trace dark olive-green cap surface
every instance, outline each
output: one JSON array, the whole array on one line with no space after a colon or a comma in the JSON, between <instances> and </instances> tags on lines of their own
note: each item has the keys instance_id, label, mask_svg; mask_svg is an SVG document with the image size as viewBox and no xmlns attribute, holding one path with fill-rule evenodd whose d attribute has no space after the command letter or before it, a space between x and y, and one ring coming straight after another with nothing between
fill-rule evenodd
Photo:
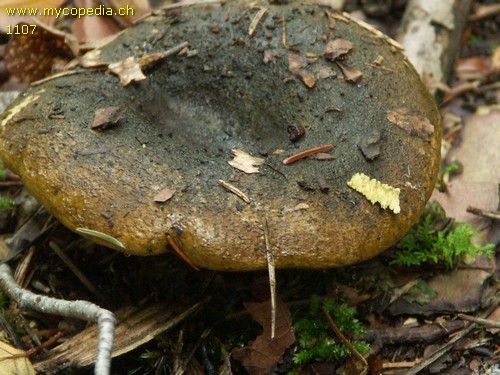
<instances>
[{"instance_id":1,"label":"dark olive-green cap surface","mask_svg":"<svg viewBox=\"0 0 500 375\"><path fill-rule=\"evenodd\" d=\"M438 169L441 130L439 112L419 77L392 41L343 15L333 16L324 7L291 2L285 5L233 1L220 5L182 7L164 16L151 17L124 32L100 51L103 62L117 62L131 56L140 57L188 42L189 48L144 70L147 79L125 85L107 69L78 69L72 74L34 85L0 117L0 153L7 166L19 174L33 195L66 226L101 243L129 254L152 255L169 251L169 236L193 263L204 268L240 271L266 268L265 221L277 268L328 268L356 263L375 256L402 237L420 214L432 191ZM359 172L399 191L400 213L370 201L347 183ZM264 159L257 173L246 174L230 165L233 149ZM283 159L298 152L329 144L334 145L325 161L307 157L287 166ZM337 62L322 56L329 41L343 39L352 43L352 49ZM111 127L104 129L92 129L97 110L110 109L120 112ZM219 183L219 179L241 190L251 200L248 204ZM289 126L301 126L306 130L302 139L290 141ZM353 84L338 66L363 73ZM167 188L165 202L158 202L157 194ZM260 19L255 18L260 6L267 9Z\"/></svg>"}]
</instances>

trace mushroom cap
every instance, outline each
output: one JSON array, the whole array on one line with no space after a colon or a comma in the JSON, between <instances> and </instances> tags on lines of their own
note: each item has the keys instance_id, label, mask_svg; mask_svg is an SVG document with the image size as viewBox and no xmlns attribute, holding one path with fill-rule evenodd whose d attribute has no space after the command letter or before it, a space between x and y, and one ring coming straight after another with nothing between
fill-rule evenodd
<instances>
[{"instance_id":1,"label":"mushroom cap","mask_svg":"<svg viewBox=\"0 0 500 375\"><path fill-rule=\"evenodd\" d=\"M440 116L434 101L400 50L387 38L341 15L334 24L326 8L294 2L284 5L261 4L268 9L249 37L249 28L258 10L239 0L219 6L186 6L166 15L151 17L126 31L101 50L102 61L113 62L169 49L187 40L190 52L171 56L145 71L147 79L124 86L110 71L86 69L33 86L0 117L0 154L9 168L18 173L32 194L69 229L85 228L107 234L120 242L89 232L82 234L104 245L133 255L152 255L169 251L169 235L195 265L211 269L240 271L266 268L265 222L276 268L325 268L352 264L375 256L401 238L419 216L434 187L439 164ZM399 190L400 210L399 214L373 203L346 183L359 172ZM340 64L357 68L364 75L358 84L348 83L336 63L322 57L327 41L340 38L350 41L353 47ZM228 164L235 149L265 160L256 173L246 174ZM283 159L294 153L331 143L333 160L304 159L284 166ZM96 111L114 107L121 108L121 116L115 125L103 131L92 128ZM247 194L251 201L248 205L218 182L223 179ZM302 124L306 134L296 142L289 141L288 126ZM293 75L288 66L297 55L310 62ZM319 77L322 69L333 69L338 78L315 78L308 88L303 77ZM166 188L176 191L166 202L154 201L157 194ZM263 62L265 54L274 61ZM282 48L285 35L288 49Z\"/></svg>"}]
</instances>

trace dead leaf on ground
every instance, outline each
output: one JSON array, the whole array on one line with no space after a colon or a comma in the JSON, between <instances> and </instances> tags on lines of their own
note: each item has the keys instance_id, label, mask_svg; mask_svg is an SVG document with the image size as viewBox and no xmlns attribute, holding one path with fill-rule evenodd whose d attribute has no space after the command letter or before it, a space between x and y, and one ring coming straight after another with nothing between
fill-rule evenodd
<instances>
[{"instance_id":1,"label":"dead leaf on ground","mask_svg":"<svg viewBox=\"0 0 500 375\"><path fill-rule=\"evenodd\" d=\"M282 57L285 55L286 51L285 49L270 49L264 51L264 55L263 60L264 64L268 64L269 62L274 63L275 63L277 59Z\"/></svg>"},{"instance_id":2,"label":"dead leaf on ground","mask_svg":"<svg viewBox=\"0 0 500 375\"><path fill-rule=\"evenodd\" d=\"M427 315L433 314L444 311L459 312L464 312L466 313L474 311L481 305L481 299L483 295L485 285L495 271L495 263L494 259L488 260L482 255L476 259L474 265L478 269L458 269L447 273L437 274L427 281L428 287L436 292L437 297L430 300L425 304L411 303L405 300L404 296L400 298L389 307L389 311L394 315L399 315L403 314L416 315L420 314Z\"/></svg>"},{"instance_id":3,"label":"dead leaf on ground","mask_svg":"<svg viewBox=\"0 0 500 375\"><path fill-rule=\"evenodd\" d=\"M310 89L314 88L316 84L316 78L311 74L304 71L300 71L297 75L299 78L304 84L304 85Z\"/></svg>"},{"instance_id":4,"label":"dead leaf on ground","mask_svg":"<svg viewBox=\"0 0 500 375\"><path fill-rule=\"evenodd\" d=\"M353 46L351 42L345 39L338 38L329 42L326 46L324 50L323 55L327 60L334 61L344 56L352 50Z\"/></svg>"},{"instance_id":5,"label":"dead leaf on ground","mask_svg":"<svg viewBox=\"0 0 500 375\"><path fill-rule=\"evenodd\" d=\"M101 50L99 49L94 49L77 58L78 63L81 67L86 68L90 68L103 67L107 65L107 64L102 61L101 56Z\"/></svg>"},{"instance_id":6,"label":"dead leaf on ground","mask_svg":"<svg viewBox=\"0 0 500 375\"><path fill-rule=\"evenodd\" d=\"M459 81L479 79L483 79L492 69L492 62L490 57L484 56L473 56L475 57L462 58L457 60L455 67L454 73L456 74Z\"/></svg>"},{"instance_id":7,"label":"dead leaf on ground","mask_svg":"<svg viewBox=\"0 0 500 375\"><path fill-rule=\"evenodd\" d=\"M74 20L71 24L71 28L72 32L76 37L80 43L86 43L101 39L114 34L120 31L120 28L112 17L98 16L93 16L85 15ZM95 8L97 3L93 0L74 0L74 6L82 8Z\"/></svg>"},{"instance_id":8,"label":"dead leaf on ground","mask_svg":"<svg viewBox=\"0 0 500 375\"><path fill-rule=\"evenodd\" d=\"M305 86L311 89L315 87L316 83L316 79L314 75L304 70L304 69L308 64L307 60L296 54L288 54L288 62L289 70L303 82Z\"/></svg>"},{"instance_id":9,"label":"dead leaf on ground","mask_svg":"<svg viewBox=\"0 0 500 375\"><path fill-rule=\"evenodd\" d=\"M271 300L259 303L244 303L245 307L252 316L263 328L263 333L259 336L245 348L239 348L232 351L234 358L242 363L242 364L251 375L267 375L277 363L281 363L283 354L295 341L295 337L293 332L291 314L286 304L278 299L276 309L276 331L275 338L271 340Z\"/></svg>"},{"instance_id":10,"label":"dead leaf on ground","mask_svg":"<svg viewBox=\"0 0 500 375\"><path fill-rule=\"evenodd\" d=\"M139 62L135 57L131 56L123 60L113 63L109 64L108 68L110 72L118 76L123 86L127 86L129 84L134 81L140 81L146 79L146 77L142 71Z\"/></svg>"},{"instance_id":11,"label":"dead leaf on ground","mask_svg":"<svg viewBox=\"0 0 500 375\"><path fill-rule=\"evenodd\" d=\"M337 74L331 67L323 66L317 70L316 76L320 79L334 78L338 75Z\"/></svg>"},{"instance_id":12,"label":"dead leaf on ground","mask_svg":"<svg viewBox=\"0 0 500 375\"><path fill-rule=\"evenodd\" d=\"M337 66L338 65L342 72L346 81L350 83L356 84L360 82L361 81L363 77L363 73L361 71L354 67L347 65L347 64L336 61Z\"/></svg>"},{"instance_id":13,"label":"dead leaf on ground","mask_svg":"<svg viewBox=\"0 0 500 375\"><path fill-rule=\"evenodd\" d=\"M447 186L446 192L441 192L434 190L430 200L431 201L435 200L439 202L449 217L453 218L457 221L468 223L477 228L483 228L489 224L490 220L467 212L467 207L472 206L480 208L487 211L495 211L499 205L498 182L477 182L457 180L453 179Z\"/></svg>"},{"instance_id":14,"label":"dead leaf on ground","mask_svg":"<svg viewBox=\"0 0 500 375\"><path fill-rule=\"evenodd\" d=\"M497 307L486 319L496 322L500 322L500 307ZM500 332L500 328L488 327L486 327L486 330L491 333L494 334L498 334L496 333Z\"/></svg>"},{"instance_id":15,"label":"dead leaf on ground","mask_svg":"<svg viewBox=\"0 0 500 375\"><path fill-rule=\"evenodd\" d=\"M171 199L175 193L175 190L173 190L167 187L164 188L156 194L153 200L158 203L163 203Z\"/></svg>"},{"instance_id":16,"label":"dead leaf on ground","mask_svg":"<svg viewBox=\"0 0 500 375\"><path fill-rule=\"evenodd\" d=\"M56 35L38 25L35 26L33 34L21 35L16 35L13 39L9 41L5 49L4 58L7 69L15 76L24 82L33 82L43 78L52 72L54 67L60 66L61 68L73 55L71 50L65 42L65 37L63 33ZM21 22L20 26L28 27L30 31L33 30L33 25L29 25Z\"/></svg>"},{"instance_id":17,"label":"dead leaf on ground","mask_svg":"<svg viewBox=\"0 0 500 375\"><path fill-rule=\"evenodd\" d=\"M464 125L461 134L461 142L450 150L447 156L447 161L451 163L455 160L459 160L463 167L463 172L451 181L461 180L473 182L496 183L500 180L500 155L499 151L500 129L500 110L492 110L489 114L483 115L474 115L464 118Z\"/></svg>"},{"instance_id":18,"label":"dead leaf on ground","mask_svg":"<svg viewBox=\"0 0 500 375\"><path fill-rule=\"evenodd\" d=\"M23 356L25 352L10 345L0 340L0 373L3 375L35 375L35 371L31 363L27 357ZM20 356L17 358L13 357L15 356Z\"/></svg>"},{"instance_id":19,"label":"dead leaf on ground","mask_svg":"<svg viewBox=\"0 0 500 375\"><path fill-rule=\"evenodd\" d=\"M133 24L133 22L142 18L152 11L148 0L128 0L126 3L122 0L109 0L110 5L115 9L115 11L121 8L125 10L127 6L133 10L133 12L128 11L128 14L121 16L117 16L116 20L125 26L129 26Z\"/></svg>"},{"instance_id":20,"label":"dead leaf on ground","mask_svg":"<svg viewBox=\"0 0 500 375\"><path fill-rule=\"evenodd\" d=\"M289 54L288 57L288 65L289 69L293 74L297 74L299 71L307 66L307 62L306 59L305 59L300 56L296 54Z\"/></svg>"},{"instance_id":21,"label":"dead leaf on ground","mask_svg":"<svg viewBox=\"0 0 500 375\"><path fill-rule=\"evenodd\" d=\"M248 174L255 173L259 173L259 169L255 166L261 165L264 163L264 159L254 157L243 151L238 149L233 149L232 151L234 158L228 162L231 166Z\"/></svg>"},{"instance_id":22,"label":"dead leaf on ground","mask_svg":"<svg viewBox=\"0 0 500 375\"><path fill-rule=\"evenodd\" d=\"M122 117L124 110L122 107L106 107L104 108L100 108L95 111L94 118L92 125L92 129L98 129L105 130L110 127L116 125Z\"/></svg>"},{"instance_id":23,"label":"dead leaf on ground","mask_svg":"<svg viewBox=\"0 0 500 375\"><path fill-rule=\"evenodd\" d=\"M404 130L409 134L413 136L416 136L428 142L430 142L434 133L434 125L424 116L418 113L412 113L407 109L403 108L396 111L387 111L387 119L392 123Z\"/></svg>"}]
</instances>

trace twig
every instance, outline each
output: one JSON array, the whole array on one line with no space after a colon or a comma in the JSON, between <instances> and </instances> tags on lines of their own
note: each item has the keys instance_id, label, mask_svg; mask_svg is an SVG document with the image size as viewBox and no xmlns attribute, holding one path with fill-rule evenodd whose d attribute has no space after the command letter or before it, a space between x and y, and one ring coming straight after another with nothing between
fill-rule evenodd
<instances>
[{"instance_id":1,"label":"twig","mask_svg":"<svg viewBox=\"0 0 500 375\"><path fill-rule=\"evenodd\" d=\"M24 352L23 353L11 355L3 357L0 357L0 361L7 359L11 359L10 360L19 358L28 357L52 345L65 335L64 331L60 331L55 334L55 335L39 345Z\"/></svg>"},{"instance_id":2,"label":"twig","mask_svg":"<svg viewBox=\"0 0 500 375\"><path fill-rule=\"evenodd\" d=\"M173 374L176 375L181 375L185 373L189 364L191 361L195 353L200 346L203 340L205 340L211 332L212 330L211 328L207 328L202 333L194 346L188 354L186 358L185 357L183 365Z\"/></svg>"},{"instance_id":3,"label":"twig","mask_svg":"<svg viewBox=\"0 0 500 375\"><path fill-rule=\"evenodd\" d=\"M5 294L10 298L18 302L19 306L25 309L29 309L45 313L54 314L67 317L76 318L92 322L97 322L99 332L98 339L98 348L94 371L94 375L107 375L110 373L111 359L111 353L113 344L115 324L115 319L113 313L87 301L68 301L36 294L21 288L13 279L10 267L6 264L0 264L0 287Z\"/></svg>"},{"instance_id":4,"label":"twig","mask_svg":"<svg viewBox=\"0 0 500 375\"><path fill-rule=\"evenodd\" d=\"M287 44L286 24L286 19L284 16L281 20L282 24L282 44L284 48L288 50L289 48L289 46Z\"/></svg>"},{"instance_id":5,"label":"twig","mask_svg":"<svg viewBox=\"0 0 500 375\"><path fill-rule=\"evenodd\" d=\"M402 362L387 362L382 364L382 368L385 369L407 368L411 367L415 365L416 361L404 361Z\"/></svg>"},{"instance_id":6,"label":"twig","mask_svg":"<svg viewBox=\"0 0 500 375\"><path fill-rule=\"evenodd\" d=\"M90 71L102 70L106 68L107 67L98 67L100 68L88 69L83 69L71 70L59 72L31 83L31 86L37 86L41 84L55 79L72 75L78 75L76 74L86 73Z\"/></svg>"},{"instance_id":7,"label":"twig","mask_svg":"<svg viewBox=\"0 0 500 375\"><path fill-rule=\"evenodd\" d=\"M328 144L304 151L301 152L293 155L283 160L283 164L288 165L293 163L300 159L304 158L311 155L322 152L329 151L333 149L333 145L332 144Z\"/></svg>"},{"instance_id":8,"label":"twig","mask_svg":"<svg viewBox=\"0 0 500 375\"><path fill-rule=\"evenodd\" d=\"M498 211L486 211L482 209L471 206L468 206L466 211L475 215L484 217L496 220L500 220L500 212Z\"/></svg>"},{"instance_id":9,"label":"twig","mask_svg":"<svg viewBox=\"0 0 500 375\"><path fill-rule=\"evenodd\" d=\"M133 21L132 24L134 25L153 15L157 15L161 13L161 11L171 10L176 9L183 7L197 5L203 5L223 3L225 0L185 0L185 1L164 5L158 8L151 12L146 13L139 18Z\"/></svg>"},{"instance_id":10,"label":"twig","mask_svg":"<svg viewBox=\"0 0 500 375\"><path fill-rule=\"evenodd\" d=\"M26 280L27 273L30 267L31 262L35 254L37 246L31 246L28 252L24 255L22 259L17 265L16 269L14 273L14 278L18 284L22 287L26 287L29 283L29 279Z\"/></svg>"},{"instance_id":11,"label":"twig","mask_svg":"<svg viewBox=\"0 0 500 375\"><path fill-rule=\"evenodd\" d=\"M267 11L268 9L264 7L261 7L259 11L256 14L251 22L250 26L249 27L248 36L251 38L253 36L260 21Z\"/></svg>"},{"instance_id":12,"label":"twig","mask_svg":"<svg viewBox=\"0 0 500 375\"><path fill-rule=\"evenodd\" d=\"M429 344L448 336L451 334L464 329L465 321L459 320L448 321L440 325L434 324L430 324L414 327L409 327L405 326L399 327L392 327L377 329L370 329L363 335L359 338L365 341L377 343L407 345L417 343L425 343Z\"/></svg>"},{"instance_id":13,"label":"twig","mask_svg":"<svg viewBox=\"0 0 500 375\"><path fill-rule=\"evenodd\" d=\"M194 269L197 271L200 271L200 268L193 263L184 253L178 246L174 240L169 234L167 237L167 241L168 241L170 245L179 256L189 265Z\"/></svg>"},{"instance_id":14,"label":"twig","mask_svg":"<svg viewBox=\"0 0 500 375\"><path fill-rule=\"evenodd\" d=\"M434 352L428 357L421 360L413 367L404 374L406 375L415 375L433 363L440 358L450 350L454 347L454 345L467 336L477 325L478 323L472 322L461 332L455 336L448 342ZM498 306L500 300L497 299L487 310L483 315L488 317Z\"/></svg>"},{"instance_id":15,"label":"twig","mask_svg":"<svg viewBox=\"0 0 500 375\"><path fill-rule=\"evenodd\" d=\"M274 339L275 335L276 327L276 284L275 265L273 253L272 248L270 244L268 223L266 217L264 220L264 234L266 250L266 256L268 271L270 287L271 305L271 339Z\"/></svg>"},{"instance_id":16,"label":"twig","mask_svg":"<svg viewBox=\"0 0 500 375\"><path fill-rule=\"evenodd\" d=\"M498 321L489 320L489 319L478 318L468 315L460 313L459 312L458 317L464 320L470 321L482 325L489 327L498 328L500 328L500 322Z\"/></svg>"},{"instance_id":17,"label":"twig","mask_svg":"<svg viewBox=\"0 0 500 375\"><path fill-rule=\"evenodd\" d=\"M343 334L335 323L325 307L322 307L323 312L327 319L331 327L335 333L344 344L348 347L352 354L353 354L361 361L364 366L364 370L363 370L362 374L365 374L368 368L368 364L365 358L360 354Z\"/></svg>"},{"instance_id":18,"label":"twig","mask_svg":"<svg viewBox=\"0 0 500 375\"><path fill-rule=\"evenodd\" d=\"M189 42L185 41L165 51L161 52L159 52L160 58L164 58L169 57L173 55L175 55L182 51L185 48L189 46ZM145 58L149 55L145 55L140 59Z\"/></svg>"},{"instance_id":19,"label":"twig","mask_svg":"<svg viewBox=\"0 0 500 375\"><path fill-rule=\"evenodd\" d=\"M66 265L75 275L86 288L98 297L102 301L106 299L103 294L99 292L95 286L80 270L75 264L61 249L56 243L50 241L49 246L61 259Z\"/></svg>"},{"instance_id":20,"label":"twig","mask_svg":"<svg viewBox=\"0 0 500 375\"><path fill-rule=\"evenodd\" d=\"M231 192L240 198L246 203L249 204L250 202L250 200L248 196L239 189L237 188L233 185L223 180L218 180L219 184L221 185L229 191Z\"/></svg>"}]
</instances>

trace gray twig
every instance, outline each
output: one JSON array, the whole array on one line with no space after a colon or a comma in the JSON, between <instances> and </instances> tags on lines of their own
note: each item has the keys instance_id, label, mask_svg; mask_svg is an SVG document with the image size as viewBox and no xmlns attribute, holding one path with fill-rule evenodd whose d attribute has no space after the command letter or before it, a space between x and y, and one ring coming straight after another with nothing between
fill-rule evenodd
<instances>
[{"instance_id":1,"label":"gray twig","mask_svg":"<svg viewBox=\"0 0 500 375\"><path fill-rule=\"evenodd\" d=\"M18 302L21 308L33 310L45 313L75 318L97 323L99 330L97 356L94 371L95 375L108 375L110 372L111 356L114 338L115 320L113 313L87 301L68 301L36 294L22 288L15 282L10 267L6 264L0 264L0 287L5 294L10 298Z\"/></svg>"}]
</instances>

